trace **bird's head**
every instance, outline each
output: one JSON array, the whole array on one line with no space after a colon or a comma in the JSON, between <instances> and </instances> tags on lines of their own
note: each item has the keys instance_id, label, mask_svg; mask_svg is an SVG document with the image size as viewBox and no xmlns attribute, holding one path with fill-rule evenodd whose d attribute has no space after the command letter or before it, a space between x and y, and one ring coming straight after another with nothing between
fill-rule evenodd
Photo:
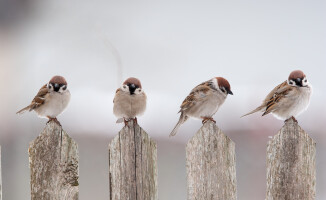
<instances>
[{"instance_id":1,"label":"bird's head","mask_svg":"<svg viewBox=\"0 0 326 200\"><path fill-rule=\"evenodd\" d=\"M50 91L59 92L57 93L62 93L67 90L67 83L64 77L60 76L54 76L49 82L47 85L47 86Z\"/></svg>"},{"instance_id":2,"label":"bird's head","mask_svg":"<svg viewBox=\"0 0 326 200\"><path fill-rule=\"evenodd\" d=\"M229 83L225 78L221 77L216 77L217 82L218 86L218 89L223 93L226 95L230 94L233 95L233 92L231 91L231 87Z\"/></svg>"},{"instance_id":3,"label":"bird's head","mask_svg":"<svg viewBox=\"0 0 326 200\"><path fill-rule=\"evenodd\" d=\"M126 80L125 81L122 86L121 88L124 92L128 92L131 94L129 95L139 94L143 92L142 89L141 83L140 82L137 78L131 77Z\"/></svg>"},{"instance_id":4,"label":"bird's head","mask_svg":"<svg viewBox=\"0 0 326 200\"><path fill-rule=\"evenodd\" d=\"M307 87L309 83L307 79L305 74L300 70L296 70L292 72L291 73L288 78L288 84L293 86L300 87Z\"/></svg>"}]
</instances>

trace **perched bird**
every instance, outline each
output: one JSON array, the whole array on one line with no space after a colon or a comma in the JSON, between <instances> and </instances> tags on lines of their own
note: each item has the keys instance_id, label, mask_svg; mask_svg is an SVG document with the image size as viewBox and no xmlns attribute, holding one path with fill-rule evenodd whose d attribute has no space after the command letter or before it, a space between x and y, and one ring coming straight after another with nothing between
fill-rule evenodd
<instances>
[{"instance_id":1,"label":"perched bird","mask_svg":"<svg viewBox=\"0 0 326 200\"><path fill-rule=\"evenodd\" d=\"M116 93L113 102L114 104L113 111L116 117L118 117L117 123L122 122L122 118L124 121L126 126L130 119L133 119L135 123L137 123L137 119L136 117L144 113L144 112L146 108L146 100L147 98L145 93L142 88L140 81L136 78L132 77L130 77L123 83L121 87L116 90Z\"/></svg>"},{"instance_id":2,"label":"perched bird","mask_svg":"<svg viewBox=\"0 0 326 200\"><path fill-rule=\"evenodd\" d=\"M54 76L49 82L49 83L44 85L39 91L32 101L31 104L17 112L17 114L21 114L25 112L34 110L38 115L40 117L44 118L48 118L49 120L48 122L53 120L60 125L60 124L56 117L64 111L68 104L70 100L70 93L67 87L67 83L64 77L60 76Z\"/></svg>"},{"instance_id":3,"label":"perched bird","mask_svg":"<svg viewBox=\"0 0 326 200\"><path fill-rule=\"evenodd\" d=\"M174 136L177 132L180 126L190 117L199 118L197 119L202 119L202 124L209 120L215 122L212 117L217 111L224 102L228 94L233 95L228 81L222 77L216 77L202 83L194 88L181 104L179 113L181 113L180 117L178 122L170 134L170 136Z\"/></svg>"},{"instance_id":4,"label":"perched bird","mask_svg":"<svg viewBox=\"0 0 326 200\"><path fill-rule=\"evenodd\" d=\"M274 88L267 96L261 105L254 110L242 116L246 116L259 111L263 112L262 116L271 113L277 118L281 120L287 120L291 118L296 121L295 117L296 117L305 110L306 110L309 104L312 91L312 86L308 81L304 73L300 70L295 70L289 75L288 79Z\"/></svg>"}]
</instances>

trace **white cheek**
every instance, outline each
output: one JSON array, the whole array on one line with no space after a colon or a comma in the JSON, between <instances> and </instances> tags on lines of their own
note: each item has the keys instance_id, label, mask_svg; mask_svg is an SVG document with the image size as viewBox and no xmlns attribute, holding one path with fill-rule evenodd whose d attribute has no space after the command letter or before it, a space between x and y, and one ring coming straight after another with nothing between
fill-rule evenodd
<instances>
[{"instance_id":1,"label":"white cheek","mask_svg":"<svg viewBox=\"0 0 326 200\"><path fill-rule=\"evenodd\" d=\"M121 90L125 92L128 92L129 90L127 86L121 86Z\"/></svg>"},{"instance_id":2,"label":"white cheek","mask_svg":"<svg viewBox=\"0 0 326 200\"><path fill-rule=\"evenodd\" d=\"M142 90L140 89L138 89L134 92L137 94L141 94L142 92Z\"/></svg>"}]
</instances>

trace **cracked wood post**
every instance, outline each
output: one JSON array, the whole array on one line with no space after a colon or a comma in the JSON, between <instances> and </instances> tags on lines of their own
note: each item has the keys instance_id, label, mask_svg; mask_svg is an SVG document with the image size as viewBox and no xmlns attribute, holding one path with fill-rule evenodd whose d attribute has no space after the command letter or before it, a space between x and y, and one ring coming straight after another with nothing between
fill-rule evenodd
<instances>
[{"instance_id":1,"label":"cracked wood post","mask_svg":"<svg viewBox=\"0 0 326 200\"><path fill-rule=\"evenodd\" d=\"M31 180L30 179L31 189L31 200L78 200L78 195L79 191L78 186L78 178L79 174L78 170L78 149L77 145L58 124L52 121L48 123L43 131L34 141L30 143L29 150L29 160Z\"/></svg>"},{"instance_id":2,"label":"cracked wood post","mask_svg":"<svg viewBox=\"0 0 326 200\"><path fill-rule=\"evenodd\" d=\"M291 200L296 199L301 200L314 200L316 191L316 169L315 165L316 145L315 143L299 125L290 118L285 124L279 132L268 142L267 149L267 185L266 200Z\"/></svg>"},{"instance_id":3,"label":"cracked wood post","mask_svg":"<svg viewBox=\"0 0 326 200\"><path fill-rule=\"evenodd\" d=\"M187 170L188 192L188 200L236 200L236 179L235 156L235 146L234 142L224 135L220 129L212 121L207 121L201 128L189 141L186 146L186 160Z\"/></svg>"},{"instance_id":4,"label":"cracked wood post","mask_svg":"<svg viewBox=\"0 0 326 200\"><path fill-rule=\"evenodd\" d=\"M156 144L138 124L134 124L133 120L129 120L128 125L122 128L122 129L109 144L109 168L110 200L158 200L157 181L157 148Z\"/></svg>"},{"instance_id":5,"label":"cracked wood post","mask_svg":"<svg viewBox=\"0 0 326 200\"><path fill-rule=\"evenodd\" d=\"M1 164L1 145L0 147L0 200L2 200L2 177Z\"/></svg>"}]
</instances>

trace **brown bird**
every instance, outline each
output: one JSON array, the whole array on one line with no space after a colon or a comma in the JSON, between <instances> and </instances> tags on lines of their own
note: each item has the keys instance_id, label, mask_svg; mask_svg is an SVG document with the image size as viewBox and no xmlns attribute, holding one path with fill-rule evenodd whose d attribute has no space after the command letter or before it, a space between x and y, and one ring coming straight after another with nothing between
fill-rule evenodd
<instances>
[{"instance_id":1,"label":"brown bird","mask_svg":"<svg viewBox=\"0 0 326 200\"><path fill-rule=\"evenodd\" d=\"M27 111L31 111L33 110L37 113L39 117L44 118L48 118L49 121L53 120L60 125L60 124L56 117L63 112L66 108L70 100L70 93L67 87L67 83L64 77L60 76L54 76L49 82L49 83L44 85L39 91L32 101L30 105L29 105L17 112L17 114L22 114Z\"/></svg>"},{"instance_id":2,"label":"brown bird","mask_svg":"<svg viewBox=\"0 0 326 200\"><path fill-rule=\"evenodd\" d=\"M116 117L118 117L117 123L122 122L122 118L124 121L126 126L129 120L132 119L137 123L137 116L141 115L145 112L146 106L146 100L147 98L145 93L140 82L137 78L131 77L130 77L123 83L121 87L117 89L113 102L114 104L113 111Z\"/></svg>"},{"instance_id":3,"label":"brown bird","mask_svg":"<svg viewBox=\"0 0 326 200\"><path fill-rule=\"evenodd\" d=\"M246 116L254 113L259 111L263 112L262 116L272 113L277 119L284 120L291 118L296 121L295 117L296 117L304 111L306 110L310 102L310 98L312 93L312 86L308 81L305 74L300 70L296 70L291 72L287 80L275 87L267 96L261 105L252 111L242 116Z\"/></svg>"},{"instance_id":4,"label":"brown bird","mask_svg":"<svg viewBox=\"0 0 326 200\"><path fill-rule=\"evenodd\" d=\"M201 119L204 124L208 120L215 122L212 117L217 111L224 102L229 93L230 94L233 95L230 85L228 81L222 77L216 77L202 83L194 88L181 104L179 113L181 113L180 117L178 122L170 134L170 136L174 136L177 132L180 126L190 117Z\"/></svg>"}]
</instances>

